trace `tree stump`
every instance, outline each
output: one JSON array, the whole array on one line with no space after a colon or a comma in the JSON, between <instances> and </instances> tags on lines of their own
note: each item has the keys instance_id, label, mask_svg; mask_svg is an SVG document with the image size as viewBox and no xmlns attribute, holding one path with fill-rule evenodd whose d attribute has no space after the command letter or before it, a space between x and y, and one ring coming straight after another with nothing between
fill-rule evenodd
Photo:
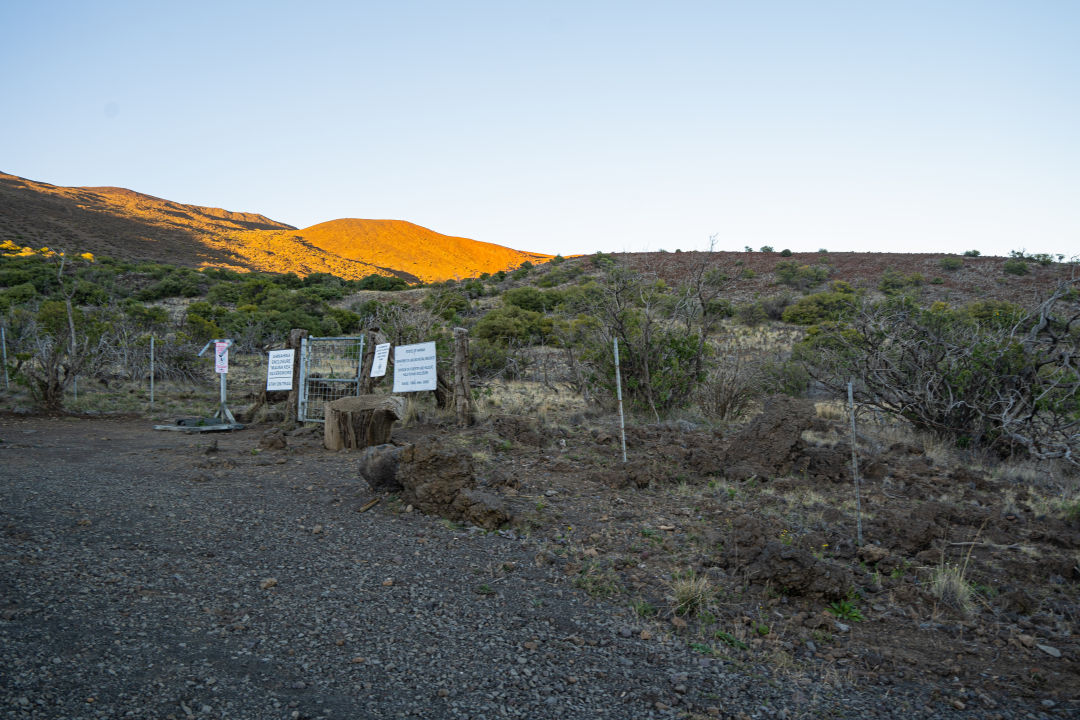
<instances>
[{"instance_id":1,"label":"tree stump","mask_svg":"<svg viewBox=\"0 0 1080 720\"><path fill-rule=\"evenodd\" d=\"M360 395L327 402L325 406L324 447L328 450L356 449L389 443L393 423L404 415L404 397L389 395Z\"/></svg>"}]
</instances>

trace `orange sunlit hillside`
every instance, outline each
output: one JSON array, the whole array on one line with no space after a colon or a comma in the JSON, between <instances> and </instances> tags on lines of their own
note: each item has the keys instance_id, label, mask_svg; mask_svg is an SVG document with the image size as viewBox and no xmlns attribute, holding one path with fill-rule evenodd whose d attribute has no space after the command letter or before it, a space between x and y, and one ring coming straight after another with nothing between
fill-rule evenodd
<instances>
[{"instance_id":1,"label":"orange sunlit hillside","mask_svg":"<svg viewBox=\"0 0 1080 720\"><path fill-rule=\"evenodd\" d=\"M258 214L177 203L122 188L53 186L0 172L0 240L8 240L20 246L87 252L131 261L154 261L194 267L222 267L245 271L292 272L303 275L321 271L356 280L373 273L400 277L410 282L432 282L515 268L526 261L543 262L552 256L444 235L402 220L337 219L300 230Z\"/></svg>"}]
</instances>

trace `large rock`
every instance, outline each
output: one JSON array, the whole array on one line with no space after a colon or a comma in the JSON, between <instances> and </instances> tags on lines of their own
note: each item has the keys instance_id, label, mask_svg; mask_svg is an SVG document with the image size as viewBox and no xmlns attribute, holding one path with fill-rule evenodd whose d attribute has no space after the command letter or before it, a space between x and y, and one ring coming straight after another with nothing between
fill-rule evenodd
<instances>
[{"instance_id":1,"label":"large rock","mask_svg":"<svg viewBox=\"0 0 1080 720\"><path fill-rule=\"evenodd\" d=\"M375 492L399 492L402 488L401 484L397 477L399 458L403 448L390 444L380 444L363 449L360 456L359 467L359 474L371 487Z\"/></svg>"},{"instance_id":2,"label":"large rock","mask_svg":"<svg viewBox=\"0 0 1080 720\"><path fill-rule=\"evenodd\" d=\"M816 416L813 404L809 401L776 394L765 401L763 412L731 440L721 459L723 475L740 480L755 476L764 479L786 476L799 458L803 444L801 436L804 431L812 428Z\"/></svg>"}]
</instances>

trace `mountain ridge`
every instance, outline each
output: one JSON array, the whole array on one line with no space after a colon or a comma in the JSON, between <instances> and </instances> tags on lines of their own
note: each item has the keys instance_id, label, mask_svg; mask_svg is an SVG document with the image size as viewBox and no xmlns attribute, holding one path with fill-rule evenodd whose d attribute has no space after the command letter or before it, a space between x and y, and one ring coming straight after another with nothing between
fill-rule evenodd
<instances>
[{"instance_id":1,"label":"mountain ridge","mask_svg":"<svg viewBox=\"0 0 1080 720\"><path fill-rule=\"evenodd\" d=\"M193 267L219 267L242 271L293 272L301 276L322 271L353 280L372 274L400 277L409 282L434 282L512 269L526 262L545 262L551 255L517 250L504 246L447 235L404 220L334 219L300 229L258 213L232 211L221 208L180 203L122 187L108 186L67 187L48 184L0 172L0 238L24 245L92 253L140 262L153 261Z\"/></svg>"}]
</instances>

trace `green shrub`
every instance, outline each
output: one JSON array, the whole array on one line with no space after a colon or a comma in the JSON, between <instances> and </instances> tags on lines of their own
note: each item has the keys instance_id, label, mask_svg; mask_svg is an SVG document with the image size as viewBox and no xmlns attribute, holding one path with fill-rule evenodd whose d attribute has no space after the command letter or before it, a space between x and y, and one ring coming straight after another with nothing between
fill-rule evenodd
<instances>
[{"instance_id":1,"label":"green shrub","mask_svg":"<svg viewBox=\"0 0 1080 720\"><path fill-rule=\"evenodd\" d=\"M827 321L838 321L850 316L854 310L856 297L852 293L824 292L803 297L785 309L782 314L783 321L789 323L808 326Z\"/></svg>"},{"instance_id":2,"label":"green shrub","mask_svg":"<svg viewBox=\"0 0 1080 720\"><path fill-rule=\"evenodd\" d=\"M37 290L33 284L29 282L26 282L10 287L0 293L0 309L5 310L13 306L21 305L30 302L37 294Z\"/></svg>"},{"instance_id":3,"label":"green shrub","mask_svg":"<svg viewBox=\"0 0 1080 720\"><path fill-rule=\"evenodd\" d=\"M454 321L458 315L467 311L470 307L468 299L463 293L457 290L443 289L432 289L422 302L422 306L430 311L436 316L448 321Z\"/></svg>"},{"instance_id":4,"label":"green shrub","mask_svg":"<svg viewBox=\"0 0 1080 720\"><path fill-rule=\"evenodd\" d=\"M408 283L400 277L392 277L375 274L370 274L355 282L355 289L360 290L383 291L396 291L408 288Z\"/></svg>"},{"instance_id":5,"label":"green shrub","mask_svg":"<svg viewBox=\"0 0 1080 720\"><path fill-rule=\"evenodd\" d=\"M563 294L557 291L542 291L530 285L508 290L503 296L503 303L507 305L515 305L523 309L539 312L544 312L552 309L563 301Z\"/></svg>"},{"instance_id":6,"label":"green shrub","mask_svg":"<svg viewBox=\"0 0 1080 720\"><path fill-rule=\"evenodd\" d=\"M916 288L924 285L924 279L922 275L918 273L914 273L906 276L891 268L887 268L878 284L878 289L886 295L895 295L911 288Z\"/></svg>"},{"instance_id":7,"label":"green shrub","mask_svg":"<svg viewBox=\"0 0 1080 720\"><path fill-rule=\"evenodd\" d=\"M978 257L981 255L980 251L976 249L971 250L967 250L962 254L966 257Z\"/></svg>"},{"instance_id":8,"label":"green shrub","mask_svg":"<svg viewBox=\"0 0 1080 720\"><path fill-rule=\"evenodd\" d=\"M534 265L529 261L525 261L516 269L510 274L511 278L515 280L521 280L528 276Z\"/></svg>"},{"instance_id":9,"label":"green shrub","mask_svg":"<svg viewBox=\"0 0 1080 720\"><path fill-rule=\"evenodd\" d=\"M794 261L781 261L774 267L774 274L780 283L802 290L817 286L827 279L830 271L826 265L800 265Z\"/></svg>"},{"instance_id":10,"label":"green shrub","mask_svg":"<svg viewBox=\"0 0 1080 720\"><path fill-rule=\"evenodd\" d=\"M1020 259L1010 259L1005 262L1003 266L1003 271L1007 274L1021 276L1029 274L1029 268L1028 263Z\"/></svg>"},{"instance_id":11,"label":"green shrub","mask_svg":"<svg viewBox=\"0 0 1080 720\"><path fill-rule=\"evenodd\" d=\"M755 327L767 321L769 317L760 301L741 304L736 310L735 316L737 321L742 324L749 327Z\"/></svg>"},{"instance_id":12,"label":"green shrub","mask_svg":"<svg viewBox=\"0 0 1080 720\"><path fill-rule=\"evenodd\" d=\"M544 338L553 330L553 321L538 312L524 309L515 305L507 305L491 311L478 321L471 332L475 337L504 344L511 340L527 341L533 338Z\"/></svg>"},{"instance_id":13,"label":"green shrub","mask_svg":"<svg viewBox=\"0 0 1080 720\"><path fill-rule=\"evenodd\" d=\"M948 256L940 258L939 263L942 269L948 271L955 271L961 268L963 264L963 260L961 258L953 256Z\"/></svg>"},{"instance_id":14,"label":"green shrub","mask_svg":"<svg viewBox=\"0 0 1080 720\"><path fill-rule=\"evenodd\" d=\"M715 298L708 301L705 305L704 310L704 314L709 317L715 317L724 318L733 317L736 311L734 306L729 299Z\"/></svg>"},{"instance_id":15,"label":"green shrub","mask_svg":"<svg viewBox=\"0 0 1080 720\"><path fill-rule=\"evenodd\" d=\"M780 255L783 257L791 257L793 253L790 249L785 248L781 251Z\"/></svg>"}]
</instances>

